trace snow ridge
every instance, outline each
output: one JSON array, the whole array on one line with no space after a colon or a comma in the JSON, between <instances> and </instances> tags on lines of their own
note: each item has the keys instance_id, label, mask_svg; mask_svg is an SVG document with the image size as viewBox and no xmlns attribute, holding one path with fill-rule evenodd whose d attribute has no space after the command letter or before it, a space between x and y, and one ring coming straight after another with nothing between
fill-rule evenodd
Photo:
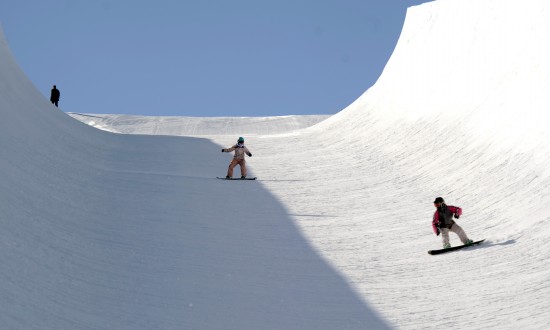
<instances>
[{"instance_id":1,"label":"snow ridge","mask_svg":"<svg viewBox=\"0 0 550 330\"><path fill-rule=\"evenodd\" d=\"M330 115L317 115L258 117L190 117L160 116L144 116L101 114L90 114L68 113L74 118L94 127L104 130L117 133L130 134L186 136L229 135L266 135L287 133L308 127L327 119Z\"/></svg>"}]
</instances>

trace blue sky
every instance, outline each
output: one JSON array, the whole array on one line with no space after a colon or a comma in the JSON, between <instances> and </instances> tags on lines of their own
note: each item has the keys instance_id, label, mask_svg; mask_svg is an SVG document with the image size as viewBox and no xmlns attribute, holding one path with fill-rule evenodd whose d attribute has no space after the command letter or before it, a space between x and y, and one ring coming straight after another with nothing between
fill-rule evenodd
<instances>
[{"instance_id":1,"label":"blue sky","mask_svg":"<svg viewBox=\"0 0 550 330\"><path fill-rule=\"evenodd\" d=\"M56 84L61 91L60 108L67 112L181 116L268 116L298 114L333 114L343 109L376 82L394 48L402 28L407 7L427 2L423 0L198 0L194 1L178 0L145 1L137 0L19 0L0 2L0 21L9 44L19 64L38 89L48 98L52 85Z\"/></svg>"}]
</instances>

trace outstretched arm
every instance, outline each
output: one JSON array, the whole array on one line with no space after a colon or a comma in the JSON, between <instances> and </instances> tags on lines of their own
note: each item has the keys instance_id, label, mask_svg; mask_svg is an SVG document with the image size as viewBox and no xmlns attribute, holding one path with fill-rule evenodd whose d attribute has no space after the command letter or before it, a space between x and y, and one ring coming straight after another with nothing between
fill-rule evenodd
<instances>
[{"instance_id":1,"label":"outstretched arm","mask_svg":"<svg viewBox=\"0 0 550 330\"><path fill-rule=\"evenodd\" d=\"M453 213L455 218L458 219L462 214L462 209L460 207L452 206L448 206L448 209Z\"/></svg>"},{"instance_id":2,"label":"outstretched arm","mask_svg":"<svg viewBox=\"0 0 550 330\"><path fill-rule=\"evenodd\" d=\"M223 149L220 151L225 152L230 152L234 151L236 147L234 146L231 147L226 149Z\"/></svg>"}]
</instances>

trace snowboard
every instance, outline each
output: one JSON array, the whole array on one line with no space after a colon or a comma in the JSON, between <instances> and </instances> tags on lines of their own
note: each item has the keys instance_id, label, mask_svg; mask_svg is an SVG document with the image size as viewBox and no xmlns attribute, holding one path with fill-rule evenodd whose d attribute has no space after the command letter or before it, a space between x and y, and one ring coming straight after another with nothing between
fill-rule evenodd
<instances>
[{"instance_id":1,"label":"snowboard","mask_svg":"<svg viewBox=\"0 0 550 330\"><path fill-rule=\"evenodd\" d=\"M435 255L450 252L458 250L475 245L482 243L485 239L477 241L476 241L469 245L464 245L456 246L448 248L441 249L435 250L430 250L427 252L431 255Z\"/></svg>"},{"instance_id":2,"label":"snowboard","mask_svg":"<svg viewBox=\"0 0 550 330\"><path fill-rule=\"evenodd\" d=\"M228 180L238 180L236 181L245 180L256 180L256 177L248 177L243 179L239 178L229 178L221 177L217 177L217 179Z\"/></svg>"}]
</instances>

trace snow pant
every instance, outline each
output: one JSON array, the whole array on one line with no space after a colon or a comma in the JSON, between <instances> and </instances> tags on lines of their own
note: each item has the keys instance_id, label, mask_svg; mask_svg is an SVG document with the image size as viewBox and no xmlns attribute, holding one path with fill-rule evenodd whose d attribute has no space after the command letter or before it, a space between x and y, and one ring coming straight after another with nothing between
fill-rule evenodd
<instances>
[{"instance_id":1,"label":"snow pant","mask_svg":"<svg viewBox=\"0 0 550 330\"><path fill-rule=\"evenodd\" d=\"M449 232L452 232L458 235L459 238L462 242L465 245L468 240L468 238L466 234L462 228L455 222L450 229L448 228L440 228L440 230L442 237L443 242L443 246L445 246L450 243L449 238Z\"/></svg>"},{"instance_id":2,"label":"snow pant","mask_svg":"<svg viewBox=\"0 0 550 330\"><path fill-rule=\"evenodd\" d=\"M238 159L234 158L231 162L228 168L227 175L228 177L232 177L233 175L233 169L238 165L240 165L241 175L242 176L247 176L246 163L245 159Z\"/></svg>"}]
</instances>

